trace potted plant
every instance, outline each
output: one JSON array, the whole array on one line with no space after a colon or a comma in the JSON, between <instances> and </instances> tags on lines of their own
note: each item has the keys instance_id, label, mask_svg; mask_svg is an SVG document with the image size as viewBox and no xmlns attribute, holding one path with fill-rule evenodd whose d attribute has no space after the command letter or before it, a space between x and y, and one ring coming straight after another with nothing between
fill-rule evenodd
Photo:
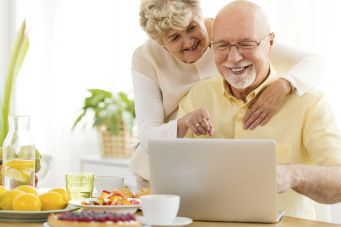
<instances>
[{"instance_id":1,"label":"potted plant","mask_svg":"<svg viewBox=\"0 0 341 227\"><path fill-rule=\"evenodd\" d=\"M133 141L132 131L135 115L134 100L130 99L124 92L121 92L114 94L108 91L100 89L88 89L90 96L85 98L81 113L75 121L72 128L74 128L83 121L85 126L90 123L92 127L96 128L100 136L101 153L103 157L125 157L130 155Z\"/></svg>"}]
</instances>

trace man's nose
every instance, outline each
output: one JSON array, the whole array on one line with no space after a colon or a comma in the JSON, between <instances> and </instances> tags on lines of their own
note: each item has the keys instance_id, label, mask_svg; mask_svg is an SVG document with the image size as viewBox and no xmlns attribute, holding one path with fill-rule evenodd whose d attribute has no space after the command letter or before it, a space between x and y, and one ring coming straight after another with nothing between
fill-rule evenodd
<instances>
[{"instance_id":1,"label":"man's nose","mask_svg":"<svg viewBox=\"0 0 341 227\"><path fill-rule=\"evenodd\" d=\"M236 63L242 60L243 58L243 57L240 53L237 47L238 46L230 46L230 49L228 55L227 53L227 58L228 62L232 63Z\"/></svg>"}]
</instances>

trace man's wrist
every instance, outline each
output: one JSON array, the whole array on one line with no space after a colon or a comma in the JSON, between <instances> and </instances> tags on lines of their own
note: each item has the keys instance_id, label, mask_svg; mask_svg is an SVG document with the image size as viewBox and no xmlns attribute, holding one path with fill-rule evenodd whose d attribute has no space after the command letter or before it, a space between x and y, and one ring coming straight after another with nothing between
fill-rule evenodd
<instances>
[{"instance_id":1,"label":"man's wrist","mask_svg":"<svg viewBox=\"0 0 341 227\"><path fill-rule=\"evenodd\" d=\"M289 168L290 172L291 184L291 188L295 189L296 188L299 186L300 182L300 167L301 169L300 165L296 164L290 164Z\"/></svg>"}]
</instances>

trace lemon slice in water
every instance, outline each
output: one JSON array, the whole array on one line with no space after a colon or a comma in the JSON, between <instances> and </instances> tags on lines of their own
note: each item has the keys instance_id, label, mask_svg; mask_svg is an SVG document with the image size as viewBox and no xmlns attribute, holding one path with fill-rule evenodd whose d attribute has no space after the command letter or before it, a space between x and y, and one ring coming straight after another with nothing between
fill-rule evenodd
<instances>
[{"instance_id":1,"label":"lemon slice in water","mask_svg":"<svg viewBox=\"0 0 341 227\"><path fill-rule=\"evenodd\" d=\"M24 182L26 177L19 171L17 169L13 168L7 168L6 170L5 168L4 175L7 177L17 181Z\"/></svg>"}]
</instances>

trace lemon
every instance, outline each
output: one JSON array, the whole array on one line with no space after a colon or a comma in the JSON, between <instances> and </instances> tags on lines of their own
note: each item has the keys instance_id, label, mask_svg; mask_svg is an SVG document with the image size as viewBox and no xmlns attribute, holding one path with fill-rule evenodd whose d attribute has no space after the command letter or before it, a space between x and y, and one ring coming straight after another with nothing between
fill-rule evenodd
<instances>
[{"instance_id":1,"label":"lemon","mask_svg":"<svg viewBox=\"0 0 341 227\"><path fill-rule=\"evenodd\" d=\"M25 193L17 196L15 198L12 203L13 210L24 211L40 211L42 207L41 201L40 200L38 196L31 193Z\"/></svg>"},{"instance_id":2,"label":"lemon","mask_svg":"<svg viewBox=\"0 0 341 227\"><path fill-rule=\"evenodd\" d=\"M56 210L63 209L67 206L67 202L65 201L63 196L60 193L52 191L49 191L49 192L42 194L39 197L42 204L42 209L43 211L48 210Z\"/></svg>"},{"instance_id":3,"label":"lemon","mask_svg":"<svg viewBox=\"0 0 341 227\"><path fill-rule=\"evenodd\" d=\"M7 191L5 187L1 185L0 186L0 196L5 192ZM0 175L1 175L1 174L0 173Z\"/></svg>"},{"instance_id":4,"label":"lemon","mask_svg":"<svg viewBox=\"0 0 341 227\"><path fill-rule=\"evenodd\" d=\"M0 165L0 185L2 182L2 177L3 173L2 169L2 165ZM2 162L1 161L1 163L2 163Z\"/></svg>"},{"instance_id":5,"label":"lemon","mask_svg":"<svg viewBox=\"0 0 341 227\"><path fill-rule=\"evenodd\" d=\"M32 159L32 146L26 146L22 147L19 153L18 152L18 157L22 159ZM35 154L34 152L35 162L35 172L38 172L40 170L41 166L40 161L41 155L38 149L36 147L35 149Z\"/></svg>"},{"instance_id":6,"label":"lemon","mask_svg":"<svg viewBox=\"0 0 341 227\"><path fill-rule=\"evenodd\" d=\"M49 190L55 192L56 192L61 194L63 197L66 203L67 202L70 200L70 197L68 193L65 189L61 188L56 188Z\"/></svg>"},{"instance_id":7,"label":"lemon","mask_svg":"<svg viewBox=\"0 0 341 227\"><path fill-rule=\"evenodd\" d=\"M25 175L21 173L21 172L14 168L6 168L4 172L4 176L5 176L16 181L23 182L27 181L27 177L25 177Z\"/></svg>"},{"instance_id":8,"label":"lemon","mask_svg":"<svg viewBox=\"0 0 341 227\"><path fill-rule=\"evenodd\" d=\"M14 190L7 191L2 194L0 202L0 205L3 210L12 210L13 208L12 204L14 199L18 196L22 194L26 194L24 192L17 190L14 189Z\"/></svg>"},{"instance_id":9,"label":"lemon","mask_svg":"<svg viewBox=\"0 0 341 227\"><path fill-rule=\"evenodd\" d=\"M1 199L3 194L7 191L5 187L1 185L0 186L0 211L1 209ZM0 175L1 177L1 173Z\"/></svg>"},{"instance_id":10,"label":"lemon","mask_svg":"<svg viewBox=\"0 0 341 227\"><path fill-rule=\"evenodd\" d=\"M16 181L23 182L28 182L31 176L32 172L34 168L34 161L32 160L26 160L12 159L14 160L10 160L4 163L5 168L4 173L4 175L8 178L12 179Z\"/></svg>"},{"instance_id":11,"label":"lemon","mask_svg":"<svg viewBox=\"0 0 341 227\"><path fill-rule=\"evenodd\" d=\"M5 164L5 165L11 168L20 169L33 169L34 167L34 161L32 160L16 159L11 159L13 160L9 160L3 164Z\"/></svg>"},{"instance_id":12,"label":"lemon","mask_svg":"<svg viewBox=\"0 0 341 227\"><path fill-rule=\"evenodd\" d=\"M16 169L12 168L6 168L4 172L4 176L6 176L6 177L11 179L15 181L23 182L27 182L28 180L28 176L22 172Z\"/></svg>"},{"instance_id":13,"label":"lemon","mask_svg":"<svg viewBox=\"0 0 341 227\"><path fill-rule=\"evenodd\" d=\"M33 186L29 185L22 185L17 187L14 189L19 190L27 193L31 193L37 196L39 195L37 191Z\"/></svg>"}]
</instances>

